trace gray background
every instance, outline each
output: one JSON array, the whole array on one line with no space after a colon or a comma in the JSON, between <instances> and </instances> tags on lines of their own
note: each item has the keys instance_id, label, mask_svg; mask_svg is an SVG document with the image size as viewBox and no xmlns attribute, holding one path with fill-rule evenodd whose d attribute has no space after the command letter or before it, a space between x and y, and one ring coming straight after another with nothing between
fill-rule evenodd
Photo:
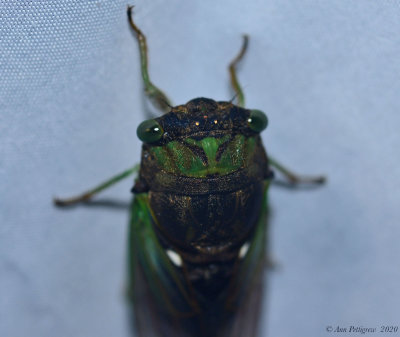
<instances>
[{"instance_id":1,"label":"gray background","mask_svg":"<svg viewBox=\"0 0 400 337\"><path fill-rule=\"evenodd\" d=\"M233 97L228 85L227 63L238 50L243 32L251 35L250 48L239 74L246 93L247 106L262 109L269 115L270 125L263 135L267 151L300 173L325 173L330 182L321 189L293 191L274 187L269 194L274 214L271 221L271 253L279 266L270 274L261 336L326 336L328 325L375 327L400 323L399 219L400 181L399 169L400 11L399 1L354 0L326 1L319 0L212 1L136 0L135 20L147 35L150 47L150 70L154 81L170 95L177 104L202 95L224 101ZM53 195L68 196L90 187L139 161L140 142L136 139L135 128L145 117L137 45L128 28L125 15L126 1L34 1L8 0L0 4L0 337L68 337L124 337L129 335L124 294L126 239L131 180L124 182L102 194L98 199L119 201L114 207L79 207L69 210L55 209L50 202Z\"/></svg>"}]
</instances>

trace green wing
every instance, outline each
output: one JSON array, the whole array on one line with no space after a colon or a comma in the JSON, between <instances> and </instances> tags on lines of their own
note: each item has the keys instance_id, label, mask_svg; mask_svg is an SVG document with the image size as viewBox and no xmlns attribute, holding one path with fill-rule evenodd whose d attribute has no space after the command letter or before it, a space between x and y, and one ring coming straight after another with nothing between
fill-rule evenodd
<instances>
[{"instance_id":1,"label":"green wing","mask_svg":"<svg viewBox=\"0 0 400 337\"><path fill-rule=\"evenodd\" d=\"M173 265L158 240L152 226L152 217L147 194L139 194L133 200L129 239L129 289L134 305L134 312L136 329L141 337L178 336L187 336L179 332L186 321L195 315L196 307L189 295L190 291L184 283L177 267Z\"/></svg>"}]
</instances>

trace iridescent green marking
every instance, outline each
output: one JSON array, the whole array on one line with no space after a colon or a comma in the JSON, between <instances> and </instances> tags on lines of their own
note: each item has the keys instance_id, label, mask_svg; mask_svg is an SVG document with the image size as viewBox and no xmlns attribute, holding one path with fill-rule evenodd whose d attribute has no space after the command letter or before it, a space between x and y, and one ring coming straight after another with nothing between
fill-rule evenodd
<instances>
[{"instance_id":1,"label":"iridescent green marking","mask_svg":"<svg viewBox=\"0 0 400 337\"><path fill-rule=\"evenodd\" d=\"M196 146L199 148L203 149L204 152L207 158L208 167L210 168L214 168L218 167L217 156L217 152L220 146L225 143L230 139L230 135L225 135L224 137L220 138L209 137L202 139L199 141L189 138L184 141L190 145Z\"/></svg>"},{"instance_id":2,"label":"iridescent green marking","mask_svg":"<svg viewBox=\"0 0 400 337\"><path fill-rule=\"evenodd\" d=\"M166 152L168 156L169 154L173 165L175 166L176 170L174 170L174 173L185 173L191 176L194 172L198 172L204 169L206 166L201 159L201 158L193 154L192 150L190 148L179 142L173 142L167 143L166 148ZM159 164L163 165L162 164L159 159Z\"/></svg>"},{"instance_id":3,"label":"iridescent green marking","mask_svg":"<svg viewBox=\"0 0 400 337\"><path fill-rule=\"evenodd\" d=\"M162 169L170 173L177 174L182 174L189 177L197 177L202 178L212 174L225 175L247 166L253 155L256 143L255 137L246 137L242 135L237 135L231 140L231 135L226 135L221 138L209 137L199 140L190 138L184 139L188 146L183 143L176 141L172 141L165 145L152 147L150 151L152 151L158 163ZM196 147L205 154L205 158L196 152ZM222 145L227 148L220 149ZM223 153L218 154L219 150Z\"/></svg>"}]
</instances>

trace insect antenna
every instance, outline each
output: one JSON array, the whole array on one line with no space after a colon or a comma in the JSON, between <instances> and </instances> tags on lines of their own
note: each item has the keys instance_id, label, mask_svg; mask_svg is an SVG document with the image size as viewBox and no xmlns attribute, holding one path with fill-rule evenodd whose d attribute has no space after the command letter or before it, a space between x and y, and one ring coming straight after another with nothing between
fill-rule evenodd
<instances>
[{"instance_id":1,"label":"insect antenna","mask_svg":"<svg viewBox=\"0 0 400 337\"><path fill-rule=\"evenodd\" d=\"M132 29L136 34L137 40L139 45L141 65L141 69L142 77L146 95L150 100L154 106L164 112L168 112L172 105L168 97L157 87L151 82L148 70L148 50L147 46L146 37L134 22L133 19L133 6L127 6L127 14L129 23Z\"/></svg>"},{"instance_id":2,"label":"insect antenna","mask_svg":"<svg viewBox=\"0 0 400 337\"><path fill-rule=\"evenodd\" d=\"M238 104L240 107L244 107L245 100L243 92L239 82L237 78L236 71L237 64L239 63L245 54L246 51L248 46L249 36L247 35L243 35L243 43L241 48L237 56L233 59L229 65L229 70L231 83L232 87L235 92L237 97L238 97Z\"/></svg>"}]
</instances>

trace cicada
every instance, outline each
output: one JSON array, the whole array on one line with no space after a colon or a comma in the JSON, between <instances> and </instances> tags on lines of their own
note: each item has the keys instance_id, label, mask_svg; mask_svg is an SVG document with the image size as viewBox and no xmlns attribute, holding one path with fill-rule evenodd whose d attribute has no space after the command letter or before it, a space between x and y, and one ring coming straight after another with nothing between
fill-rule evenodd
<instances>
[{"instance_id":1,"label":"cicada","mask_svg":"<svg viewBox=\"0 0 400 337\"><path fill-rule=\"evenodd\" d=\"M173 106L165 94L151 82L148 71L147 45L145 36L133 21L132 7L128 7L128 21L139 42L142 75L146 95L163 113L160 117L144 121L137 127L137 136L143 143L140 167L130 168L95 188L75 198L55 200L57 205L68 205L89 200L95 194L139 170L132 189L134 196L131 208L128 257L129 261L129 293L134 305L134 316L137 335L141 337L251 337L256 335L261 308L266 261L267 217L267 190L274 176L272 167L285 175L291 183L323 183L323 177L299 177L268 156L264 148L260 134L268 125L267 115L257 109L244 108L244 96L236 75L236 66L245 54L249 38L244 36L242 49L229 65L229 74L237 102L197 98L179 106Z\"/></svg>"}]
</instances>

